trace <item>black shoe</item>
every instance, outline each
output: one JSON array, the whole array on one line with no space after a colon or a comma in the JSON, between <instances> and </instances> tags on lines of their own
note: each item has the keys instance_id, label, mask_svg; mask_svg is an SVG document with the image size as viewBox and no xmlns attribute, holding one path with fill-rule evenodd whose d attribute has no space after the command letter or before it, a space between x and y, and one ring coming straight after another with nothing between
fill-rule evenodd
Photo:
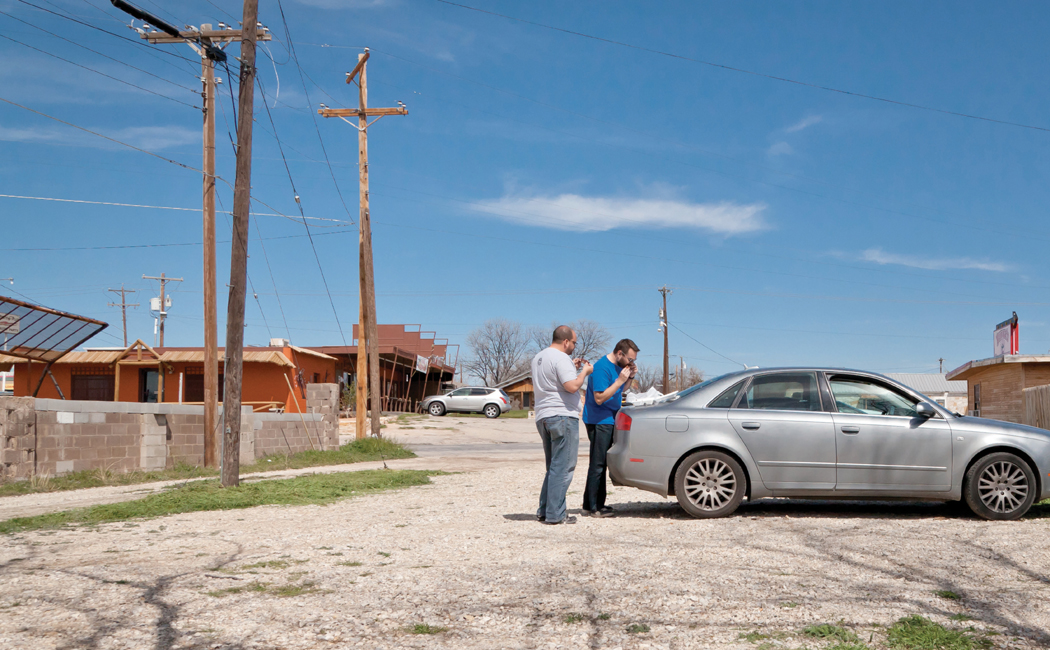
<instances>
[{"instance_id":1,"label":"black shoe","mask_svg":"<svg viewBox=\"0 0 1050 650\"><path fill-rule=\"evenodd\" d=\"M539 522L543 523L547 520L546 519L544 515L537 515L536 518Z\"/></svg>"},{"instance_id":2,"label":"black shoe","mask_svg":"<svg viewBox=\"0 0 1050 650\"><path fill-rule=\"evenodd\" d=\"M611 516L611 515L615 514L615 512L613 508L609 506L604 506L599 510L607 516Z\"/></svg>"},{"instance_id":3,"label":"black shoe","mask_svg":"<svg viewBox=\"0 0 1050 650\"><path fill-rule=\"evenodd\" d=\"M567 516L566 518L560 521L554 522L549 522L544 519L542 523L549 525L570 524L576 524L576 516Z\"/></svg>"}]
</instances>

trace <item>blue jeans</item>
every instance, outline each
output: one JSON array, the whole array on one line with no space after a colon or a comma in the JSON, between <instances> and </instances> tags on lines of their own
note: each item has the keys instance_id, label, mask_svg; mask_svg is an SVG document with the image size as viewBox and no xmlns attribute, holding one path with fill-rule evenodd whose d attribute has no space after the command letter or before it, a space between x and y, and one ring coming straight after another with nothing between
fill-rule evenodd
<instances>
[{"instance_id":1,"label":"blue jeans","mask_svg":"<svg viewBox=\"0 0 1050 650\"><path fill-rule=\"evenodd\" d=\"M579 419L575 417L561 416L551 416L537 421L536 425L543 443L546 471L541 490L537 515L552 523L559 522L566 518L566 494L573 477L578 455L579 439Z\"/></svg>"},{"instance_id":2,"label":"blue jeans","mask_svg":"<svg viewBox=\"0 0 1050 650\"><path fill-rule=\"evenodd\" d=\"M583 497L583 510L598 511L606 506L606 498L607 454L613 443L614 433L614 424L585 424L590 445L589 464L586 480L586 485Z\"/></svg>"}]
</instances>

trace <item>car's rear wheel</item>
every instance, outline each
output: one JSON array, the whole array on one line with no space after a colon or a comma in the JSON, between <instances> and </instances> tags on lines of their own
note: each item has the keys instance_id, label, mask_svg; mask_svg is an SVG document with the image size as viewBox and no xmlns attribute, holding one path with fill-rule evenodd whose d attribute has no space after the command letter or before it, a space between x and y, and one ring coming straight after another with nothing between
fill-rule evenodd
<instances>
[{"instance_id":1,"label":"car's rear wheel","mask_svg":"<svg viewBox=\"0 0 1050 650\"><path fill-rule=\"evenodd\" d=\"M736 510L742 501L746 490L746 479L743 469L737 461L727 454L706 449L690 455L680 465L675 475L675 491L679 504L691 516L699 518L713 518L727 516Z\"/></svg>"},{"instance_id":2,"label":"car's rear wheel","mask_svg":"<svg viewBox=\"0 0 1050 650\"><path fill-rule=\"evenodd\" d=\"M434 402L429 405L428 410L429 413L434 416L441 416L445 415L446 411L445 407L442 403L438 402Z\"/></svg>"},{"instance_id":3,"label":"car's rear wheel","mask_svg":"<svg viewBox=\"0 0 1050 650\"><path fill-rule=\"evenodd\" d=\"M964 485L964 497L971 510L980 517L991 520L1014 520L1023 516L1033 504L1036 496L1036 482L1034 474L1028 463L1014 454L1006 452L996 452L979 459L967 472Z\"/></svg>"},{"instance_id":4,"label":"car's rear wheel","mask_svg":"<svg viewBox=\"0 0 1050 650\"><path fill-rule=\"evenodd\" d=\"M501 413L499 406L495 404L487 404L484 409L483 412L486 417L491 419L498 418Z\"/></svg>"}]
</instances>

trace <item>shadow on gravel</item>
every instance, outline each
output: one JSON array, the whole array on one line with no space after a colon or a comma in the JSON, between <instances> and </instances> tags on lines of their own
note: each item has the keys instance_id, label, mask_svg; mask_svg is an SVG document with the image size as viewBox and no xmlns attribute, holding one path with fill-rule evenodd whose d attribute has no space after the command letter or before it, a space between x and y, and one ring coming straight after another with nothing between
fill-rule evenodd
<instances>
[{"instance_id":1,"label":"shadow on gravel","mask_svg":"<svg viewBox=\"0 0 1050 650\"><path fill-rule=\"evenodd\" d=\"M975 517L964 504L957 502L831 501L821 501L778 499L762 499L744 504L728 519L743 517L784 518L908 518L931 519L974 519ZM661 502L638 502L614 505L615 517L626 518L694 520L673 501ZM1050 517L1050 506L1036 506L1029 516ZM573 514L579 514L579 510L569 510ZM519 515L504 515L509 519Z\"/></svg>"}]
</instances>

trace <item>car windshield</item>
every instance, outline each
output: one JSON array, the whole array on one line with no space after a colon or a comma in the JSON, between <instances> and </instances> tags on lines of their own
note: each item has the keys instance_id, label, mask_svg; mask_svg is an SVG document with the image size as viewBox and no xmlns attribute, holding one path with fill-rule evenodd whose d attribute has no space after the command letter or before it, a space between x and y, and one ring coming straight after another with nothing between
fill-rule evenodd
<instances>
[{"instance_id":1,"label":"car windshield","mask_svg":"<svg viewBox=\"0 0 1050 650\"><path fill-rule=\"evenodd\" d=\"M701 389L718 381L738 375L743 373L745 371L737 371L735 372L727 373L704 381L698 384L694 385L679 392L676 397L679 398L685 397Z\"/></svg>"}]
</instances>

